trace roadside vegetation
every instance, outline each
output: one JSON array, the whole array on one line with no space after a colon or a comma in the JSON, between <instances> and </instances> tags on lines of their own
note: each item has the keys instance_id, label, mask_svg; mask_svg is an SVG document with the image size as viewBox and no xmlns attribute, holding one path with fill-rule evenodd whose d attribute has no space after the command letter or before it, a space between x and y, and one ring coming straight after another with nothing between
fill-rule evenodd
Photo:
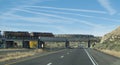
<instances>
[{"instance_id":1,"label":"roadside vegetation","mask_svg":"<svg viewBox=\"0 0 120 65\"><path fill-rule=\"evenodd\" d=\"M107 41L109 42L104 43L106 42L103 43L99 43L93 48L96 49L102 52L115 56L120 58L120 42L114 41L116 42L111 42Z\"/></svg>"},{"instance_id":2,"label":"roadside vegetation","mask_svg":"<svg viewBox=\"0 0 120 65\"><path fill-rule=\"evenodd\" d=\"M94 48L105 53L118 57L120 57L120 27L118 27L118 28L107 34L103 36L100 43L96 44Z\"/></svg>"},{"instance_id":3,"label":"roadside vegetation","mask_svg":"<svg viewBox=\"0 0 120 65\"><path fill-rule=\"evenodd\" d=\"M2 55L0 55L0 62L7 61L8 60L19 59L20 58L32 56L38 53L40 53L44 51L42 49L38 49L36 50L29 51L27 52L28 51L24 52L18 52L10 53Z\"/></svg>"}]
</instances>

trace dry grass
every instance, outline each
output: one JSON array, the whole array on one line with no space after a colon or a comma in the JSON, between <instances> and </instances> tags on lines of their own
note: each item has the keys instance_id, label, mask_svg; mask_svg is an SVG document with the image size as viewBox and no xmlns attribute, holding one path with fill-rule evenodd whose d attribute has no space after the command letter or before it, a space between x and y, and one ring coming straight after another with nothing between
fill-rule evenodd
<instances>
[{"instance_id":1,"label":"dry grass","mask_svg":"<svg viewBox=\"0 0 120 65\"><path fill-rule=\"evenodd\" d=\"M101 51L108 54L115 56L120 58L120 52L112 50L99 50Z\"/></svg>"},{"instance_id":2,"label":"dry grass","mask_svg":"<svg viewBox=\"0 0 120 65\"><path fill-rule=\"evenodd\" d=\"M32 56L38 53L40 53L44 51L40 49L36 50L27 52L16 52L3 55L0 55L0 62L7 61L8 60L17 59L25 57Z\"/></svg>"}]
</instances>

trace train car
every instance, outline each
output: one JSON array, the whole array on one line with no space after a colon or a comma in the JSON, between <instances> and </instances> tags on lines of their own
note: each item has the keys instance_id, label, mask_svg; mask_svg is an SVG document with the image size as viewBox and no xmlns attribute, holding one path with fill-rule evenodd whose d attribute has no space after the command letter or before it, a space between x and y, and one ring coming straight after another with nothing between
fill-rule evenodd
<instances>
[{"instance_id":1,"label":"train car","mask_svg":"<svg viewBox=\"0 0 120 65\"><path fill-rule=\"evenodd\" d=\"M29 41L30 48L37 48L38 41Z\"/></svg>"},{"instance_id":2,"label":"train car","mask_svg":"<svg viewBox=\"0 0 120 65\"><path fill-rule=\"evenodd\" d=\"M6 41L6 48L14 48L15 46L15 45L14 41Z\"/></svg>"},{"instance_id":3,"label":"train car","mask_svg":"<svg viewBox=\"0 0 120 65\"><path fill-rule=\"evenodd\" d=\"M37 32L32 32L31 35L33 37L53 37L55 36L51 33L47 33Z\"/></svg>"},{"instance_id":4,"label":"train car","mask_svg":"<svg viewBox=\"0 0 120 65\"><path fill-rule=\"evenodd\" d=\"M70 37L75 38L93 38L94 36L93 35L89 35L77 34L58 34L60 35L55 35L55 37L61 37L72 38Z\"/></svg>"},{"instance_id":5,"label":"train car","mask_svg":"<svg viewBox=\"0 0 120 65\"><path fill-rule=\"evenodd\" d=\"M29 32L17 31L4 31L3 34L3 36L12 38L15 37L30 37L30 36Z\"/></svg>"},{"instance_id":6,"label":"train car","mask_svg":"<svg viewBox=\"0 0 120 65\"><path fill-rule=\"evenodd\" d=\"M23 41L23 48L30 48L30 46L29 41Z\"/></svg>"}]
</instances>

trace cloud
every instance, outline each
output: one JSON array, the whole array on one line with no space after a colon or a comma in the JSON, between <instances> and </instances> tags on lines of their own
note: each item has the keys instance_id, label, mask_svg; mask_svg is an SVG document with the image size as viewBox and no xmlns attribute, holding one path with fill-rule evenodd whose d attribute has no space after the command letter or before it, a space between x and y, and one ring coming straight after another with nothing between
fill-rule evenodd
<instances>
[{"instance_id":1,"label":"cloud","mask_svg":"<svg viewBox=\"0 0 120 65\"><path fill-rule=\"evenodd\" d=\"M50 11L46 10L41 10L35 9L27 8L28 10L37 11L47 12L54 13L59 14L57 13L62 14L72 15L79 16L88 18L92 18L99 19L106 20L110 22L112 21L116 22L120 22L120 20L107 18L103 17L92 16L90 15L85 15L76 13L64 12L56 11L52 11L48 10Z\"/></svg>"},{"instance_id":2,"label":"cloud","mask_svg":"<svg viewBox=\"0 0 120 65\"><path fill-rule=\"evenodd\" d=\"M47 16L52 17L58 18L62 19L69 20L69 22L74 22L81 23L94 27L103 27L103 26L93 23L86 21L73 18L65 17L57 15L49 14L47 13L35 12L27 10L15 9L17 10L25 12L34 14Z\"/></svg>"},{"instance_id":3,"label":"cloud","mask_svg":"<svg viewBox=\"0 0 120 65\"><path fill-rule=\"evenodd\" d=\"M61 25L31 24L30 23L26 24L25 23L20 23L20 22L19 23L14 23L14 24L13 23L9 23L9 25L8 25L4 23L4 24L0 24L0 28L2 31L28 31L31 32L31 31L38 31L39 33L40 31L44 31L45 32L45 31L50 31L53 30L53 29L57 31L53 31L58 33L58 32L64 32L65 33L64 31L65 28L64 28L64 26ZM42 28L42 29L39 29L39 28ZM33 29L33 28L35 28ZM41 30L39 31L39 30ZM16 27L17 27L17 28ZM31 28L32 27L32 28ZM46 29L47 29L47 30ZM48 30L49 29L49 30Z\"/></svg>"},{"instance_id":4,"label":"cloud","mask_svg":"<svg viewBox=\"0 0 120 65\"><path fill-rule=\"evenodd\" d=\"M83 25L85 24L88 28L89 26L95 28L99 28L104 27L98 24L93 23L91 22L78 19L74 18L70 18L68 17L62 16L51 14L38 12L27 10L23 9L25 10L21 9L15 9L18 11L27 13L31 14L35 14L39 16L35 17L30 17L22 16L14 14L8 14L4 17L2 17L6 20L14 20L12 21L16 20L20 20L21 22L21 20L25 21L29 23L29 22L33 22L36 23L34 22L45 23L43 22L48 23L59 23L57 22L61 23L59 22L66 24L67 23L68 25L70 21L70 23L82 24L80 25L84 24ZM59 25L55 25L49 24L50 25L38 24L33 25L35 24L29 24L21 23L20 25L20 21L18 24L14 23L14 25L12 24L7 25L10 27L15 26L16 26L20 27L18 26L27 27L25 26L30 27L41 27L46 28L46 27L50 28L55 29L62 33L69 33L66 31L69 31L69 29L67 29L64 27L60 25L59 27ZM75 30L76 32L80 32L80 31ZM27 31L26 27L25 29L22 29L25 30L26 29ZM82 30L81 32L82 33Z\"/></svg>"},{"instance_id":5,"label":"cloud","mask_svg":"<svg viewBox=\"0 0 120 65\"><path fill-rule=\"evenodd\" d=\"M20 9L24 9L25 6L29 6L34 4L37 3L48 1L55 1L53 0L22 0L18 1L10 1L16 4L11 4L9 5L13 5L15 6L11 8L10 7L8 11L4 12L2 12L2 14L0 16L2 16L12 13L16 12L15 8L16 10L16 8ZM18 4L19 4L19 5L18 6Z\"/></svg>"},{"instance_id":6,"label":"cloud","mask_svg":"<svg viewBox=\"0 0 120 65\"><path fill-rule=\"evenodd\" d=\"M0 17L1 18L5 21L12 20L11 22L14 21L18 21L17 23L21 22L20 21L24 21L26 23L35 23L48 24L55 24L53 23L57 24L61 24L62 23L67 24L71 24L73 23L69 21L71 20L62 19L52 18L48 16L40 16L42 15L35 17L37 16L33 17L29 17L23 16L12 14L7 14L6 16L2 17Z\"/></svg>"},{"instance_id":7,"label":"cloud","mask_svg":"<svg viewBox=\"0 0 120 65\"><path fill-rule=\"evenodd\" d=\"M49 27L50 30L54 29L58 31L56 32L60 31L58 32L63 32L63 29L62 31L61 26L64 30L64 28L61 24L61 23L68 24L69 24L69 22L69 21L61 19L53 19L52 17L52 19L48 17L42 17L44 16L40 17L29 17L21 16L13 14L8 14L5 16L1 18L6 20L4 20L4 23L0 24L0 26L2 26L0 29L3 31L7 30L11 31L12 30L16 31L17 30L18 31L19 30L23 31L21 30L25 31L23 30L32 31L37 31L38 30L39 32L39 29L36 28L43 28L42 30L40 29L41 31L45 31L46 27L48 29ZM59 23L55 25L53 23ZM25 22L20 22L21 20ZM9 23L6 24L5 21ZM18 21L16 22L12 22L13 21ZM28 28L33 27L30 29ZM68 22L68 23L64 23L67 22ZM8 22L9 20L10 22Z\"/></svg>"},{"instance_id":8,"label":"cloud","mask_svg":"<svg viewBox=\"0 0 120 65\"><path fill-rule=\"evenodd\" d=\"M104 11L92 10L88 10L82 9L78 9L66 8L60 8L54 7L42 6L24 6L26 7L35 8L39 8L52 9L62 10L71 11L75 11L82 12L95 13L101 14L105 14L108 13Z\"/></svg>"},{"instance_id":9,"label":"cloud","mask_svg":"<svg viewBox=\"0 0 120 65\"><path fill-rule=\"evenodd\" d=\"M110 14L111 15L115 14L117 12L111 5L110 1L108 0L98 0L99 3L107 10Z\"/></svg>"},{"instance_id":10,"label":"cloud","mask_svg":"<svg viewBox=\"0 0 120 65\"><path fill-rule=\"evenodd\" d=\"M25 26L30 27L46 27L50 28L61 27L60 25L52 25L40 24L31 24L27 23L29 24L21 23L13 23L15 24L10 23L9 25L5 24L0 25L6 27L10 26L8 27L17 26L27 27Z\"/></svg>"},{"instance_id":11,"label":"cloud","mask_svg":"<svg viewBox=\"0 0 120 65\"><path fill-rule=\"evenodd\" d=\"M3 31L13 31L11 30L17 31L21 30L21 29L9 26L5 25L1 25L0 23L0 30Z\"/></svg>"}]
</instances>

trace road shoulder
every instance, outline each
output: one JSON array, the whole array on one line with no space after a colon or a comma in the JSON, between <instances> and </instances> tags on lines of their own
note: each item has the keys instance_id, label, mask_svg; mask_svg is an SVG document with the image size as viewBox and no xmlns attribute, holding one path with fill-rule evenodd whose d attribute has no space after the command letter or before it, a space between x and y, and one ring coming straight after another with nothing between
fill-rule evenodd
<instances>
[{"instance_id":1,"label":"road shoulder","mask_svg":"<svg viewBox=\"0 0 120 65\"><path fill-rule=\"evenodd\" d=\"M0 62L0 65L8 65L13 64L19 62L30 60L35 58L44 56L55 53L60 52L65 50L67 49L63 49L63 50L56 51L46 52L39 53L29 57L25 57L17 59L15 59L3 62Z\"/></svg>"},{"instance_id":2,"label":"road shoulder","mask_svg":"<svg viewBox=\"0 0 120 65\"><path fill-rule=\"evenodd\" d=\"M87 50L90 54L90 56L91 54L93 58L94 56L94 58L99 65L119 65L120 63L120 58L115 57L101 52L93 49L88 48Z\"/></svg>"}]
</instances>

